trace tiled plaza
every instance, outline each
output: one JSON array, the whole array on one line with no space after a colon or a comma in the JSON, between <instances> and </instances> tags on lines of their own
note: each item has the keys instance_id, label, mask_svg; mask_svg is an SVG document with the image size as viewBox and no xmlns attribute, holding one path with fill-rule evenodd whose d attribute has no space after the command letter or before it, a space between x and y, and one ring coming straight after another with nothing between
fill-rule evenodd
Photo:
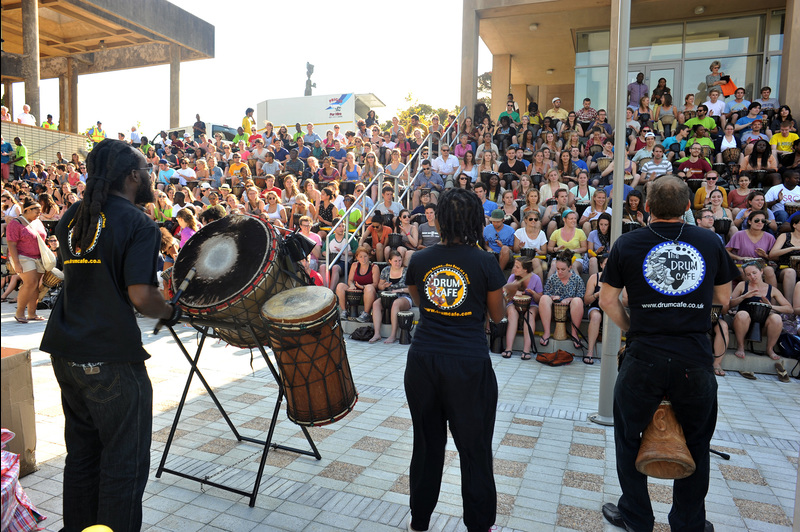
<instances>
[{"instance_id":1,"label":"tiled plaza","mask_svg":"<svg viewBox=\"0 0 800 532\"><path fill-rule=\"evenodd\" d=\"M411 423L403 389L406 346L348 341L347 351L359 395L355 410L339 422L310 430L322 459L271 449L255 507L249 508L247 498L170 474L155 476L190 366L166 331L152 336L153 320L140 319L144 341L152 357L147 364L154 387L155 415L150 477L144 499L145 530L162 531L404 531L408 513L408 471L412 445ZM505 531L620 531L603 520L600 510L603 502L616 502L618 495L612 429L589 422L587 416L597 411L601 364L586 366L577 359L569 366L550 368L533 361L520 361L518 351L511 360L492 355L500 392L494 440L495 456L494 469L498 492L497 530ZM792 531L800 440L800 380L782 383L773 375L758 374L753 382L730 370L719 382L719 419L712 447L731 454L729 462L712 455L710 490L707 499L708 518L718 531ZM200 383L194 378L166 466L246 490L252 489L262 450L257 444L238 442ZM242 435L265 439L278 388L261 355L238 349L211 342L204 350L198 365ZM63 420L58 389L47 354L34 350L32 360L36 407L38 470L20 480L30 498L48 518L42 525L55 532L61 528L61 484L64 459ZM462 531L459 460L454 444L449 442L440 500L430 529L434 531ZM15 324L12 305L2 304L2 346L22 348L37 347L45 323ZM671 482L653 479L650 484L658 531L666 531L671 498ZM287 420L284 403L272 443L306 449L308 445L298 426ZM194 329L178 326L178 333L192 353L197 342Z\"/></svg>"}]
</instances>

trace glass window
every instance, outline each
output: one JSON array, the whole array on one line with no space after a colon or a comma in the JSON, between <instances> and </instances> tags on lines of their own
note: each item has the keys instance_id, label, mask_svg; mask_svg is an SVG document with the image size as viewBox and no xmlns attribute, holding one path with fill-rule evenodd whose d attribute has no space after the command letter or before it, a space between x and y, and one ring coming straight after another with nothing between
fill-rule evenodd
<instances>
[{"instance_id":1,"label":"glass window","mask_svg":"<svg viewBox=\"0 0 800 532\"><path fill-rule=\"evenodd\" d=\"M785 11L776 11L772 13L768 29L768 51L779 51L783 49L783 43L785 19Z\"/></svg>"},{"instance_id":2,"label":"glass window","mask_svg":"<svg viewBox=\"0 0 800 532\"><path fill-rule=\"evenodd\" d=\"M708 57L715 58L729 55L757 53L762 51L763 45L762 29L764 16L756 16L726 19L721 19L687 23L686 30L686 47L685 58L691 58Z\"/></svg>"},{"instance_id":3,"label":"glass window","mask_svg":"<svg viewBox=\"0 0 800 532\"><path fill-rule=\"evenodd\" d=\"M767 79L765 85L770 87L772 89L770 97L775 98L781 101L779 91L781 66L782 55L769 55L769 61Z\"/></svg>"},{"instance_id":4,"label":"glass window","mask_svg":"<svg viewBox=\"0 0 800 532\"><path fill-rule=\"evenodd\" d=\"M656 26L631 28L629 52L629 62L634 63L667 60L680 59L682 55L683 24L671 24Z\"/></svg>"},{"instance_id":5,"label":"glass window","mask_svg":"<svg viewBox=\"0 0 800 532\"><path fill-rule=\"evenodd\" d=\"M744 87L746 92L745 99L752 100L754 92L759 97L760 84L757 88L755 83L761 79L761 56L741 56L737 57L720 59L721 65L720 72L729 75L737 87ZM684 62L683 79L683 94L681 98L690 92L696 95L696 103L701 103L707 100L707 94L705 80L706 75L710 72L709 68L711 60L704 59Z\"/></svg>"},{"instance_id":6,"label":"glass window","mask_svg":"<svg viewBox=\"0 0 800 532\"><path fill-rule=\"evenodd\" d=\"M596 109L606 108L608 100L608 78L609 72L608 67L595 67L591 68L575 68L575 101L577 102L589 97L592 101L592 106Z\"/></svg>"},{"instance_id":7,"label":"glass window","mask_svg":"<svg viewBox=\"0 0 800 532\"><path fill-rule=\"evenodd\" d=\"M576 66L605 65L609 64L609 53L610 31L599 31L597 32L586 32L577 34Z\"/></svg>"}]
</instances>

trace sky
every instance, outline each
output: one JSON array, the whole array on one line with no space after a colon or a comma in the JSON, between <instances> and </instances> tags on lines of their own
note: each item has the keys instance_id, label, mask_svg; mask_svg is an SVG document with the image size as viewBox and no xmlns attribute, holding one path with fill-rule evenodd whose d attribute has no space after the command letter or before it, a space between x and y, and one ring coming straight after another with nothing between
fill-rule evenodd
<instances>
[{"instance_id":1,"label":"sky","mask_svg":"<svg viewBox=\"0 0 800 532\"><path fill-rule=\"evenodd\" d=\"M376 110L380 121L388 120L399 109L408 107L404 99L410 92L419 102L452 109L459 103L462 7L461 0L407 0L401 4L381 3L333 4L319 0L296 2L267 2L247 0L172 0L174 4L215 26L215 58L181 63L180 126L193 124L198 113L204 121L238 126L246 108L268 99L304 96L307 61L315 66L313 94L374 93L387 107ZM100 120L110 138L140 123L139 131L148 136L169 126L169 65L80 76L78 86L79 128L82 132ZM48 113L58 122L59 102L57 78L40 83L40 123ZM24 101L24 84L16 83L13 88L13 116L19 115ZM491 70L491 55L481 41L478 73Z\"/></svg>"}]
</instances>

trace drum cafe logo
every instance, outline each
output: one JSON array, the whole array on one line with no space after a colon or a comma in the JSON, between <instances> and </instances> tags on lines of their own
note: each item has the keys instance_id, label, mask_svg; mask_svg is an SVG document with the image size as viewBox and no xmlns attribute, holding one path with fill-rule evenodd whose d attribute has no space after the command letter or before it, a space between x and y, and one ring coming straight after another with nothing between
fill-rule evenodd
<instances>
[{"instance_id":1,"label":"drum cafe logo","mask_svg":"<svg viewBox=\"0 0 800 532\"><path fill-rule=\"evenodd\" d=\"M652 248L645 258L643 266L644 276L648 284L661 294L672 296L684 295L697 289L704 279L706 272L706 263L698 250L687 243L669 241Z\"/></svg>"},{"instance_id":2,"label":"drum cafe logo","mask_svg":"<svg viewBox=\"0 0 800 532\"><path fill-rule=\"evenodd\" d=\"M465 273L460 268L450 265L444 265L433 269L426 274L423 280L425 290L428 300L440 309L445 310L455 309L461 305L466 299L467 293L468 279Z\"/></svg>"}]
</instances>

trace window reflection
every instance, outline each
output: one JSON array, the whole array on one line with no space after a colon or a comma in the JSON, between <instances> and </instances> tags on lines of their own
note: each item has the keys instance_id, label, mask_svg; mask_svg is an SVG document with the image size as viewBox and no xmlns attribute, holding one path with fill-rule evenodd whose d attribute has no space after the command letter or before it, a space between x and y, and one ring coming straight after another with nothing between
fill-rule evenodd
<instances>
[{"instance_id":1,"label":"window reflection","mask_svg":"<svg viewBox=\"0 0 800 532\"><path fill-rule=\"evenodd\" d=\"M757 53L762 51L763 39L762 32L764 16L747 17L690 22L686 26L686 58L713 57L740 54Z\"/></svg>"}]
</instances>

